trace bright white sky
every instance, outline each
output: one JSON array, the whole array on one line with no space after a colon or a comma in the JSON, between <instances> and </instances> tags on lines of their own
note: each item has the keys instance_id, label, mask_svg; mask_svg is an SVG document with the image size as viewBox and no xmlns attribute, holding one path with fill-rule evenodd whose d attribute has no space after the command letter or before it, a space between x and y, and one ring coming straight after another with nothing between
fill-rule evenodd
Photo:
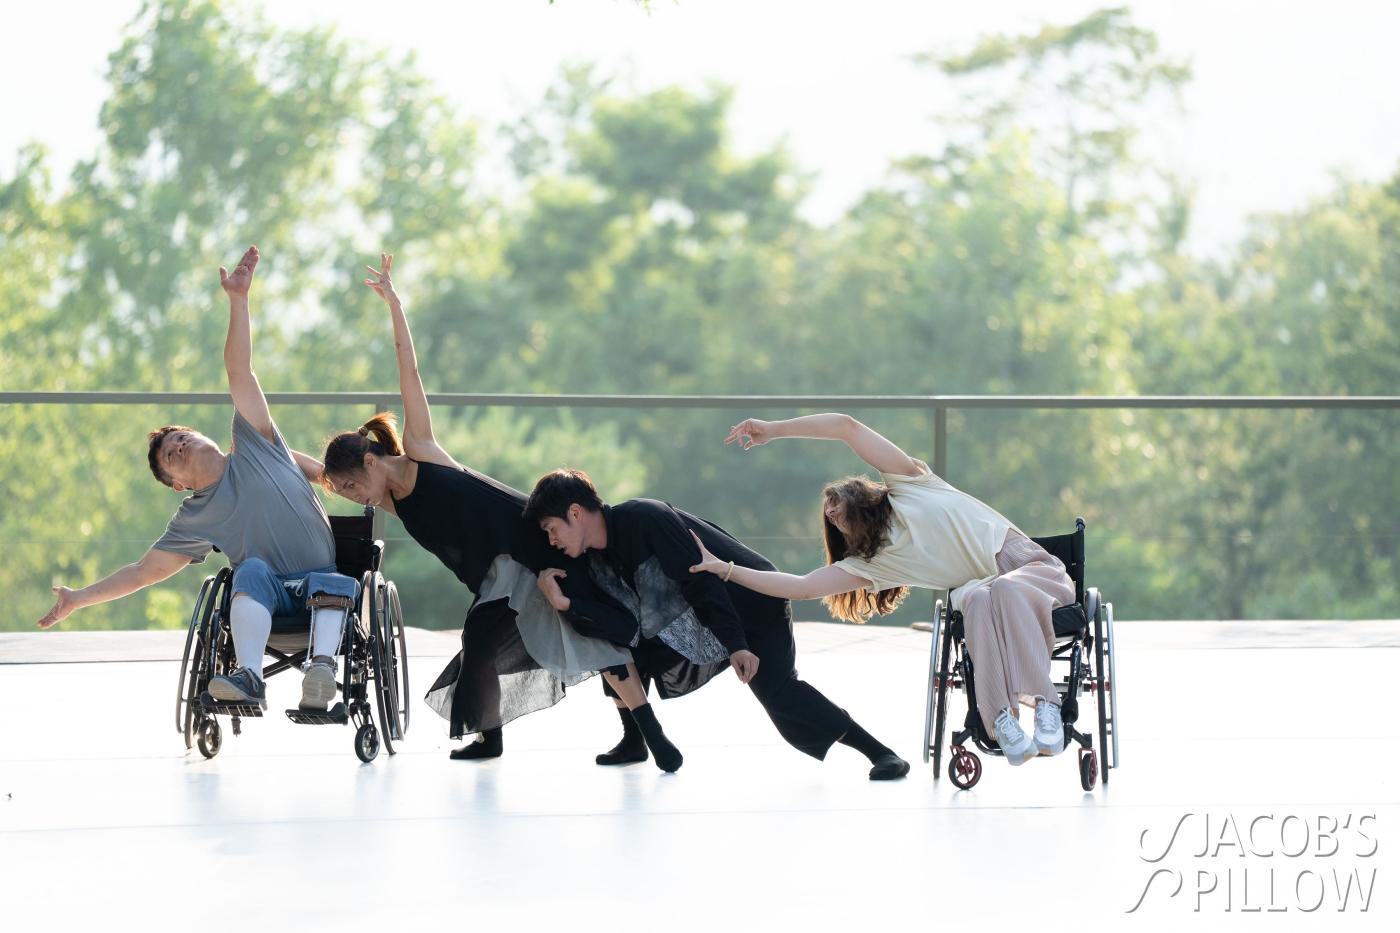
<instances>
[{"instance_id":1,"label":"bright white sky","mask_svg":"<svg viewBox=\"0 0 1400 933\"><path fill-rule=\"evenodd\" d=\"M463 109L490 124L510 119L538 98L565 62L594 61L609 69L629 65L641 88L719 80L735 86L734 137L746 152L786 138L802 169L818 174L807 216L826 223L882 178L891 159L932 148L938 138L928 118L948 98L937 80L907 60L916 51L962 49L979 35L1072 20L1108 2L1009 0L981 4L955 0L654 0L650 13L624 0L393 0L279 0L266 6L275 22L291 26L333 24L338 32L397 50L417 50L420 64ZM1191 245L1208 254L1238 238L1250 213L1294 208L1328 189L1335 171L1377 180L1400 169L1400 2L1358 0L1144 0L1130 3L1138 22L1157 31L1169 53L1188 58L1196 69L1183 117L1162 113L1164 155L1199 186ZM140 0L45 0L7 6L0 83L6 90L0 129L0 173L11 173L17 145L36 139L50 148L61 176L95 145L105 59Z\"/></svg>"}]
</instances>

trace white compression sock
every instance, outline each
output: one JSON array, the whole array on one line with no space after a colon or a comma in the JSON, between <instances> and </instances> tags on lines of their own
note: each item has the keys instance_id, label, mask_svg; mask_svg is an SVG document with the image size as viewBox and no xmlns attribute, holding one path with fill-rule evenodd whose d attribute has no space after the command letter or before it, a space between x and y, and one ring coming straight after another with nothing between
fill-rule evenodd
<instances>
[{"instance_id":1,"label":"white compression sock","mask_svg":"<svg viewBox=\"0 0 1400 933\"><path fill-rule=\"evenodd\" d=\"M313 610L313 656L336 656L340 646L342 629L346 613L344 609L330 608L321 608Z\"/></svg>"},{"instance_id":2,"label":"white compression sock","mask_svg":"<svg viewBox=\"0 0 1400 933\"><path fill-rule=\"evenodd\" d=\"M261 679L264 653L271 630L271 614L266 608L246 594L239 593L234 596L230 610L230 624L238 665L249 669Z\"/></svg>"}]
</instances>

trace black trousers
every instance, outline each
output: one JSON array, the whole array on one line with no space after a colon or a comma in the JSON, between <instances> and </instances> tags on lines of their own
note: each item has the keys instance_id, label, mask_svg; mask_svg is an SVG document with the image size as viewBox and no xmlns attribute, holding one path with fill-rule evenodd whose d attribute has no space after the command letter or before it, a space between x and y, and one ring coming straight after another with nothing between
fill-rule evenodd
<instances>
[{"instance_id":1,"label":"black trousers","mask_svg":"<svg viewBox=\"0 0 1400 933\"><path fill-rule=\"evenodd\" d=\"M744 626L749 648L760 660L758 672L748 685L785 741L801 752L822 760L835 742L845 735L854 723L848 713L799 677L795 668L795 646L790 609L786 607L782 615L760 620L744 619ZM653 639L645 639L634 651L634 659L645 688L656 679L662 698L669 698L663 682L665 674L675 669L671 658L682 660L670 649ZM617 696L604 679L604 694L616 700Z\"/></svg>"},{"instance_id":2,"label":"black trousers","mask_svg":"<svg viewBox=\"0 0 1400 933\"><path fill-rule=\"evenodd\" d=\"M821 761L832 745L855 724L849 714L808 683L800 679L795 668L795 645L790 608L785 607L784 615L759 621L745 620L745 633L750 649L760 659L759 670L748 685L784 739L796 749Z\"/></svg>"}]
</instances>

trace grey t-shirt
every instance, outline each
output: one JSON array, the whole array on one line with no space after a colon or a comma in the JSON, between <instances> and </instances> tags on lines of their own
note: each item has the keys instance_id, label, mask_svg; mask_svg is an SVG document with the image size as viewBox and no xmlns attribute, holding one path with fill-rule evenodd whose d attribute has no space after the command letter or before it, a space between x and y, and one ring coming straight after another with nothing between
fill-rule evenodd
<instances>
[{"instance_id":1,"label":"grey t-shirt","mask_svg":"<svg viewBox=\"0 0 1400 933\"><path fill-rule=\"evenodd\" d=\"M262 558L278 575L321 569L335 564L334 541L326 513L316 493L296 463L279 431L274 427L275 441L269 441L237 412L232 425L232 445L224 473L218 481L188 496L153 547L202 561L213 547L220 549L235 567L250 557Z\"/></svg>"}]
</instances>

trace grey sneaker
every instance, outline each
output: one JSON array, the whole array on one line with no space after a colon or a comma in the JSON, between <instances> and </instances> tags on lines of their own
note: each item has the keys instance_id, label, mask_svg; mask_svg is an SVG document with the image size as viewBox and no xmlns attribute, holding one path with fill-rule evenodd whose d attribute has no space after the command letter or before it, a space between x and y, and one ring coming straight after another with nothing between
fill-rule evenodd
<instances>
[{"instance_id":1,"label":"grey sneaker","mask_svg":"<svg viewBox=\"0 0 1400 933\"><path fill-rule=\"evenodd\" d=\"M1003 710L994 722L996 738L1006 760L1013 766L1017 766L1038 755L1038 749L1033 739L1025 733L1017 720L1013 718L1009 710Z\"/></svg>"},{"instance_id":2,"label":"grey sneaker","mask_svg":"<svg viewBox=\"0 0 1400 933\"><path fill-rule=\"evenodd\" d=\"M1060 708L1044 698L1038 698L1034 716L1035 721L1034 734L1035 742L1040 754L1054 756L1064 751L1064 733Z\"/></svg>"},{"instance_id":3,"label":"grey sneaker","mask_svg":"<svg viewBox=\"0 0 1400 933\"><path fill-rule=\"evenodd\" d=\"M239 667L229 674L216 676L210 679L208 690L211 696L218 701L229 703L256 704L263 710L267 711L267 703L265 685L259 676L246 667Z\"/></svg>"},{"instance_id":4,"label":"grey sneaker","mask_svg":"<svg viewBox=\"0 0 1400 933\"><path fill-rule=\"evenodd\" d=\"M338 689L334 659L326 656L316 656L311 664L306 668L302 684L302 697L298 707L303 710L323 712L327 710L331 701L335 699Z\"/></svg>"}]
</instances>

